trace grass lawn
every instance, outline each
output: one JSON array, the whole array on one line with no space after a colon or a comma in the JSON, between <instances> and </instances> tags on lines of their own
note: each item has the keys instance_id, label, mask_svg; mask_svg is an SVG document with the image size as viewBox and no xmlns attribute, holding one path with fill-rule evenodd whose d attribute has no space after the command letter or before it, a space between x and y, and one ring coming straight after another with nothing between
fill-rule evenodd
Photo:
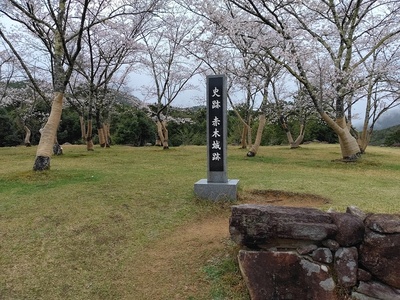
<instances>
[{"instance_id":1,"label":"grass lawn","mask_svg":"<svg viewBox=\"0 0 400 300\"><path fill-rule=\"evenodd\" d=\"M194 182L206 177L206 148L191 146L172 148L166 151L155 147L137 148L119 146L87 152L84 146L64 146L64 155L52 158L50 171L36 173L32 171L36 147L0 148L0 299L248 299L235 262L237 248L229 241L228 224L230 203L212 203L194 198L193 189ZM295 151L283 146L262 147L255 158L246 158L246 150L230 147L228 151L228 178L240 180L239 189L240 198L254 190L274 190L317 195L329 199L329 203L318 205L321 209L334 208L342 212L350 205L355 205L368 212L400 213L400 149L368 147L367 152L357 163L344 163L332 161L340 157L339 145L309 144Z\"/></svg>"}]
</instances>

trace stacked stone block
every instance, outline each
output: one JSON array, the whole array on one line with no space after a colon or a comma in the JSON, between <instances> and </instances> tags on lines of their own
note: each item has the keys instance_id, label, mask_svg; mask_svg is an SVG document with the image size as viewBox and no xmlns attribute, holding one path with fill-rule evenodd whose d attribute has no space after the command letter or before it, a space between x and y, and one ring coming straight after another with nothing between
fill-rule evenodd
<instances>
[{"instance_id":1,"label":"stacked stone block","mask_svg":"<svg viewBox=\"0 0 400 300\"><path fill-rule=\"evenodd\" d=\"M327 212L311 208L300 208L245 204L233 206L230 221L230 233L232 240L242 246L238 256L240 268L252 299L306 299L323 299L330 300L354 299L365 300L377 299L388 300L400 300L400 216L385 214L366 214L355 207L349 207L345 213Z\"/></svg>"}]
</instances>

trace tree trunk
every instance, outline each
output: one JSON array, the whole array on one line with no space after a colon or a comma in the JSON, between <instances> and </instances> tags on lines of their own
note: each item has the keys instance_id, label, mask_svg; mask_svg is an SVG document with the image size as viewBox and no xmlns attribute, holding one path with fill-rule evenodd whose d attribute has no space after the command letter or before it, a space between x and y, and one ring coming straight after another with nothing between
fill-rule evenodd
<instances>
[{"instance_id":1,"label":"tree trunk","mask_svg":"<svg viewBox=\"0 0 400 300\"><path fill-rule=\"evenodd\" d=\"M168 140L168 136L167 123L165 120L161 121L158 120L157 122L158 134L159 139L163 147L163 149L169 149Z\"/></svg>"},{"instance_id":2,"label":"tree trunk","mask_svg":"<svg viewBox=\"0 0 400 300\"><path fill-rule=\"evenodd\" d=\"M247 154L248 157L252 157L256 156L257 153L260 145L261 143L263 131L266 123L266 116L263 112L259 117L259 122L256 137L254 144L251 147L248 153Z\"/></svg>"},{"instance_id":3,"label":"tree trunk","mask_svg":"<svg viewBox=\"0 0 400 300\"><path fill-rule=\"evenodd\" d=\"M34 171L42 171L50 169L50 160L52 153L53 149L54 141L61 118L64 94L60 92L55 92L50 114L46 124L42 130L40 139L36 154L36 157L33 168Z\"/></svg>"},{"instance_id":4,"label":"tree trunk","mask_svg":"<svg viewBox=\"0 0 400 300\"><path fill-rule=\"evenodd\" d=\"M361 134L358 138L357 141L360 148L361 153L364 154L369 143L371 138L371 135L370 130L366 129L367 130L363 130Z\"/></svg>"},{"instance_id":5,"label":"tree trunk","mask_svg":"<svg viewBox=\"0 0 400 300\"><path fill-rule=\"evenodd\" d=\"M98 130L99 143L102 148L105 148L106 144L105 134L103 124L102 127L99 127Z\"/></svg>"},{"instance_id":6,"label":"tree trunk","mask_svg":"<svg viewBox=\"0 0 400 300\"><path fill-rule=\"evenodd\" d=\"M252 146L252 130L251 126L252 126L251 120L251 116L249 116L247 122L247 146L251 148Z\"/></svg>"},{"instance_id":7,"label":"tree trunk","mask_svg":"<svg viewBox=\"0 0 400 300\"><path fill-rule=\"evenodd\" d=\"M83 116L79 116L80 122L81 134L82 140L85 144L86 142L86 128L85 121Z\"/></svg>"},{"instance_id":8,"label":"tree trunk","mask_svg":"<svg viewBox=\"0 0 400 300\"><path fill-rule=\"evenodd\" d=\"M63 149L59 143L58 144L58 140L56 136L55 138L53 148L53 155L62 155L63 153Z\"/></svg>"},{"instance_id":9,"label":"tree trunk","mask_svg":"<svg viewBox=\"0 0 400 300\"><path fill-rule=\"evenodd\" d=\"M103 125L104 131L105 143L105 147L109 148L111 143L110 125L111 124L104 123Z\"/></svg>"},{"instance_id":10,"label":"tree trunk","mask_svg":"<svg viewBox=\"0 0 400 300\"><path fill-rule=\"evenodd\" d=\"M294 141L290 130L286 129L288 130L285 130L289 144L292 149L292 145L294 144Z\"/></svg>"},{"instance_id":11,"label":"tree trunk","mask_svg":"<svg viewBox=\"0 0 400 300\"><path fill-rule=\"evenodd\" d=\"M161 123L158 119L156 122L157 130L157 134L156 139L155 146L157 146L161 147L163 144L163 142L161 138L162 134L162 128ZM161 136L160 134L161 131Z\"/></svg>"},{"instance_id":12,"label":"tree trunk","mask_svg":"<svg viewBox=\"0 0 400 300\"><path fill-rule=\"evenodd\" d=\"M94 145L92 135L93 131L92 126L92 120L88 120L88 124L87 128L86 139L87 151L94 151Z\"/></svg>"},{"instance_id":13,"label":"tree trunk","mask_svg":"<svg viewBox=\"0 0 400 300\"><path fill-rule=\"evenodd\" d=\"M167 127L167 122L165 121L162 122L163 126L164 140L163 145L163 149L169 149L169 143L168 145L169 137L169 133Z\"/></svg>"},{"instance_id":14,"label":"tree trunk","mask_svg":"<svg viewBox=\"0 0 400 300\"><path fill-rule=\"evenodd\" d=\"M322 111L321 116L326 123L331 127L338 136L341 149L341 152L343 160L350 161L356 160L361 152L356 139L352 136L348 127L344 116L341 118L336 120L336 122L332 119L324 112Z\"/></svg>"},{"instance_id":15,"label":"tree trunk","mask_svg":"<svg viewBox=\"0 0 400 300\"><path fill-rule=\"evenodd\" d=\"M304 124L301 124L300 127L300 131L298 136L296 140L291 142L290 147L292 149L299 148L299 147L302 142L304 138L305 132L305 128Z\"/></svg>"},{"instance_id":16,"label":"tree trunk","mask_svg":"<svg viewBox=\"0 0 400 300\"><path fill-rule=\"evenodd\" d=\"M247 133L249 129L249 126L248 125L244 123L243 126L241 138L241 147L242 149L246 149L247 147Z\"/></svg>"},{"instance_id":17,"label":"tree trunk","mask_svg":"<svg viewBox=\"0 0 400 300\"><path fill-rule=\"evenodd\" d=\"M100 146L103 148L110 147L110 141L109 137L110 137L109 127L108 125L103 123L103 125L102 123L100 128L99 126L98 133Z\"/></svg>"},{"instance_id":18,"label":"tree trunk","mask_svg":"<svg viewBox=\"0 0 400 300\"><path fill-rule=\"evenodd\" d=\"M369 143L371 138L372 128L368 128L368 122L364 122L363 128L361 134L357 134L357 140L360 150L362 154L365 153L367 147Z\"/></svg>"},{"instance_id":19,"label":"tree trunk","mask_svg":"<svg viewBox=\"0 0 400 300\"><path fill-rule=\"evenodd\" d=\"M26 147L30 147L31 145L30 139L31 137L31 130L25 125L24 124L25 136L24 143Z\"/></svg>"},{"instance_id":20,"label":"tree trunk","mask_svg":"<svg viewBox=\"0 0 400 300\"><path fill-rule=\"evenodd\" d=\"M289 127L287 123L286 118L282 115L279 120L281 125L285 132L287 136L288 141L290 146L290 149L294 149L299 147L302 142L304 138L305 127L303 121L300 125L300 131L298 136L296 140L294 140Z\"/></svg>"},{"instance_id":21,"label":"tree trunk","mask_svg":"<svg viewBox=\"0 0 400 300\"><path fill-rule=\"evenodd\" d=\"M279 119L279 122L281 126L285 132L286 133L289 144L290 145L292 145L294 142L293 138L285 117L282 114Z\"/></svg>"}]
</instances>

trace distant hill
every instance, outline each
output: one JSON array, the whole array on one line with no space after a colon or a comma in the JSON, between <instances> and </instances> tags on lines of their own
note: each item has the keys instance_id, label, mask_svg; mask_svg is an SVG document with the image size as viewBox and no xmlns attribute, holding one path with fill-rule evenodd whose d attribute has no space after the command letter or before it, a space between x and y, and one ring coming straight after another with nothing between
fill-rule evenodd
<instances>
[{"instance_id":1,"label":"distant hill","mask_svg":"<svg viewBox=\"0 0 400 300\"><path fill-rule=\"evenodd\" d=\"M384 144L385 142L386 137L387 137L391 134L399 130L400 130L400 124L395 126L390 127L380 130L374 131L371 138L370 145L379 146Z\"/></svg>"}]
</instances>

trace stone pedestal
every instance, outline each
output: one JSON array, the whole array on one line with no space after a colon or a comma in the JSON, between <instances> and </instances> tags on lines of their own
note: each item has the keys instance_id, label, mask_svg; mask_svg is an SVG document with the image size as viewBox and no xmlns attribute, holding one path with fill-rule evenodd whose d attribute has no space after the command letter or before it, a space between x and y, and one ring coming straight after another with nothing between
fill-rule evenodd
<instances>
[{"instance_id":1,"label":"stone pedestal","mask_svg":"<svg viewBox=\"0 0 400 300\"><path fill-rule=\"evenodd\" d=\"M228 180L227 182L218 183L214 182L210 182L206 179L202 179L194 184L194 191L197 197L214 201L223 200L237 200L237 188L239 180L235 179Z\"/></svg>"}]
</instances>

